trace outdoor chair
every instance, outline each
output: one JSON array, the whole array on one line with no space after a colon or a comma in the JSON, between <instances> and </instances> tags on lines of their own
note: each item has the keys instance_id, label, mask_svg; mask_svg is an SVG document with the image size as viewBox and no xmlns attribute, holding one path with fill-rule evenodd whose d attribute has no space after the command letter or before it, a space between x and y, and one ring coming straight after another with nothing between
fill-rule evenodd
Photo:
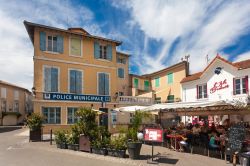
<instances>
[{"instance_id":1,"label":"outdoor chair","mask_svg":"<svg viewBox=\"0 0 250 166\"><path fill-rule=\"evenodd\" d=\"M200 136L199 146L203 149L203 154L206 155L206 151L208 151L209 147L209 138L207 134L203 133L201 133Z\"/></svg>"},{"instance_id":2,"label":"outdoor chair","mask_svg":"<svg viewBox=\"0 0 250 166\"><path fill-rule=\"evenodd\" d=\"M208 142L208 157L210 157L210 152L213 151L217 153L219 152L220 154L221 160L223 157L222 158L223 153L222 155L222 151L221 147L214 147L209 144L209 140Z\"/></svg>"}]
</instances>

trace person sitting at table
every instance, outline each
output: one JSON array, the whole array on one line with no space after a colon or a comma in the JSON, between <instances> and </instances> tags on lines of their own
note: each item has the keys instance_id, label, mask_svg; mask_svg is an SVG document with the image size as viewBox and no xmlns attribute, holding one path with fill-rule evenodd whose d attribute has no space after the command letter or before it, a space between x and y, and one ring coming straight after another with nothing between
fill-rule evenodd
<instances>
[{"instance_id":1,"label":"person sitting at table","mask_svg":"<svg viewBox=\"0 0 250 166\"><path fill-rule=\"evenodd\" d=\"M219 148L219 145L216 144L215 141L220 139L218 138L216 132L212 132L210 137L209 144L210 147L215 149Z\"/></svg>"},{"instance_id":2,"label":"person sitting at table","mask_svg":"<svg viewBox=\"0 0 250 166\"><path fill-rule=\"evenodd\" d=\"M199 124L195 124L192 129L193 134L195 135L199 135L200 131L201 133L201 127L200 129Z\"/></svg>"},{"instance_id":3,"label":"person sitting at table","mask_svg":"<svg viewBox=\"0 0 250 166\"><path fill-rule=\"evenodd\" d=\"M185 150L188 146L188 144L187 139L189 139L184 136L181 136L181 140L179 142L180 150L181 152L185 151Z\"/></svg>"}]
</instances>

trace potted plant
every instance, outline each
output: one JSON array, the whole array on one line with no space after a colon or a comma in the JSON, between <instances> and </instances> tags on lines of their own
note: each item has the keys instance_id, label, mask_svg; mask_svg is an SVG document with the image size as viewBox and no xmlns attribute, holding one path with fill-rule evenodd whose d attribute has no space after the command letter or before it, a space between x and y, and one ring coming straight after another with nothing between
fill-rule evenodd
<instances>
[{"instance_id":1,"label":"potted plant","mask_svg":"<svg viewBox=\"0 0 250 166\"><path fill-rule=\"evenodd\" d=\"M99 140L94 140L96 141L92 141L91 144L92 153L97 154L102 154L101 149L101 141Z\"/></svg>"},{"instance_id":2,"label":"potted plant","mask_svg":"<svg viewBox=\"0 0 250 166\"><path fill-rule=\"evenodd\" d=\"M130 126L127 132L127 136L128 140L127 145L129 156L132 159L139 159L140 155L140 151L141 149L142 143L137 137L137 132L139 131L139 127L140 127L142 123L142 119L144 118L148 118L149 116L149 114L141 111L135 111L132 121L131 128Z\"/></svg>"},{"instance_id":3,"label":"potted plant","mask_svg":"<svg viewBox=\"0 0 250 166\"><path fill-rule=\"evenodd\" d=\"M57 132L56 130L54 134L55 136L55 140L57 147L57 148L66 149L67 149L67 142L66 131L64 130L57 130Z\"/></svg>"},{"instance_id":4,"label":"potted plant","mask_svg":"<svg viewBox=\"0 0 250 166\"><path fill-rule=\"evenodd\" d=\"M79 139L80 133L79 128L77 124L74 124L71 128L71 129L68 135L67 136L67 143L68 149L78 151L79 149Z\"/></svg>"},{"instance_id":5,"label":"potted plant","mask_svg":"<svg viewBox=\"0 0 250 166\"><path fill-rule=\"evenodd\" d=\"M42 140L41 136L42 138L42 128L43 118L40 114L36 113L32 113L27 119L27 126L29 127L30 131L29 140L32 141L40 141Z\"/></svg>"},{"instance_id":6,"label":"potted plant","mask_svg":"<svg viewBox=\"0 0 250 166\"><path fill-rule=\"evenodd\" d=\"M127 145L126 144L126 136L121 134L119 134L117 138L116 136L111 142L112 148L113 146L113 152L112 150L113 156L123 158L125 158L126 154Z\"/></svg>"}]
</instances>

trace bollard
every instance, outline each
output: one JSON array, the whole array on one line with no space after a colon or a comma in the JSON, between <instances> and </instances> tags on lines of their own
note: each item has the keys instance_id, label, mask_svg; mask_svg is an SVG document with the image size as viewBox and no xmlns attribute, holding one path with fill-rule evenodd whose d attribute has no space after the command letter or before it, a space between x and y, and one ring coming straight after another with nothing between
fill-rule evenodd
<instances>
[{"instance_id":1,"label":"bollard","mask_svg":"<svg viewBox=\"0 0 250 166\"><path fill-rule=\"evenodd\" d=\"M50 145L52 145L52 129L50 129Z\"/></svg>"},{"instance_id":2,"label":"bollard","mask_svg":"<svg viewBox=\"0 0 250 166\"><path fill-rule=\"evenodd\" d=\"M236 166L236 154L234 154L233 157L233 166Z\"/></svg>"}]
</instances>

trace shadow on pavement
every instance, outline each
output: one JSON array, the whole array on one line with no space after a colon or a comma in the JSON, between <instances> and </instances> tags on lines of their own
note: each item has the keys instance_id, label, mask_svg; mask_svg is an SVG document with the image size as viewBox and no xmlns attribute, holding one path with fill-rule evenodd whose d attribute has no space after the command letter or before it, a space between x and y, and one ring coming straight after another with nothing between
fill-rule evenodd
<instances>
[{"instance_id":1,"label":"shadow on pavement","mask_svg":"<svg viewBox=\"0 0 250 166\"><path fill-rule=\"evenodd\" d=\"M159 160L155 160L159 163L170 164L175 165L178 161L178 159L173 159L164 157L162 158L162 157L158 159Z\"/></svg>"},{"instance_id":2,"label":"shadow on pavement","mask_svg":"<svg viewBox=\"0 0 250 166\"><path fill-rule=\"evenodd\" d=\"M9 126L3 127L5 126L2 127L1 125L0 129L0 133L8 132L20 129L23 127L21 126Z\"/></svg>"}]
</instances>

